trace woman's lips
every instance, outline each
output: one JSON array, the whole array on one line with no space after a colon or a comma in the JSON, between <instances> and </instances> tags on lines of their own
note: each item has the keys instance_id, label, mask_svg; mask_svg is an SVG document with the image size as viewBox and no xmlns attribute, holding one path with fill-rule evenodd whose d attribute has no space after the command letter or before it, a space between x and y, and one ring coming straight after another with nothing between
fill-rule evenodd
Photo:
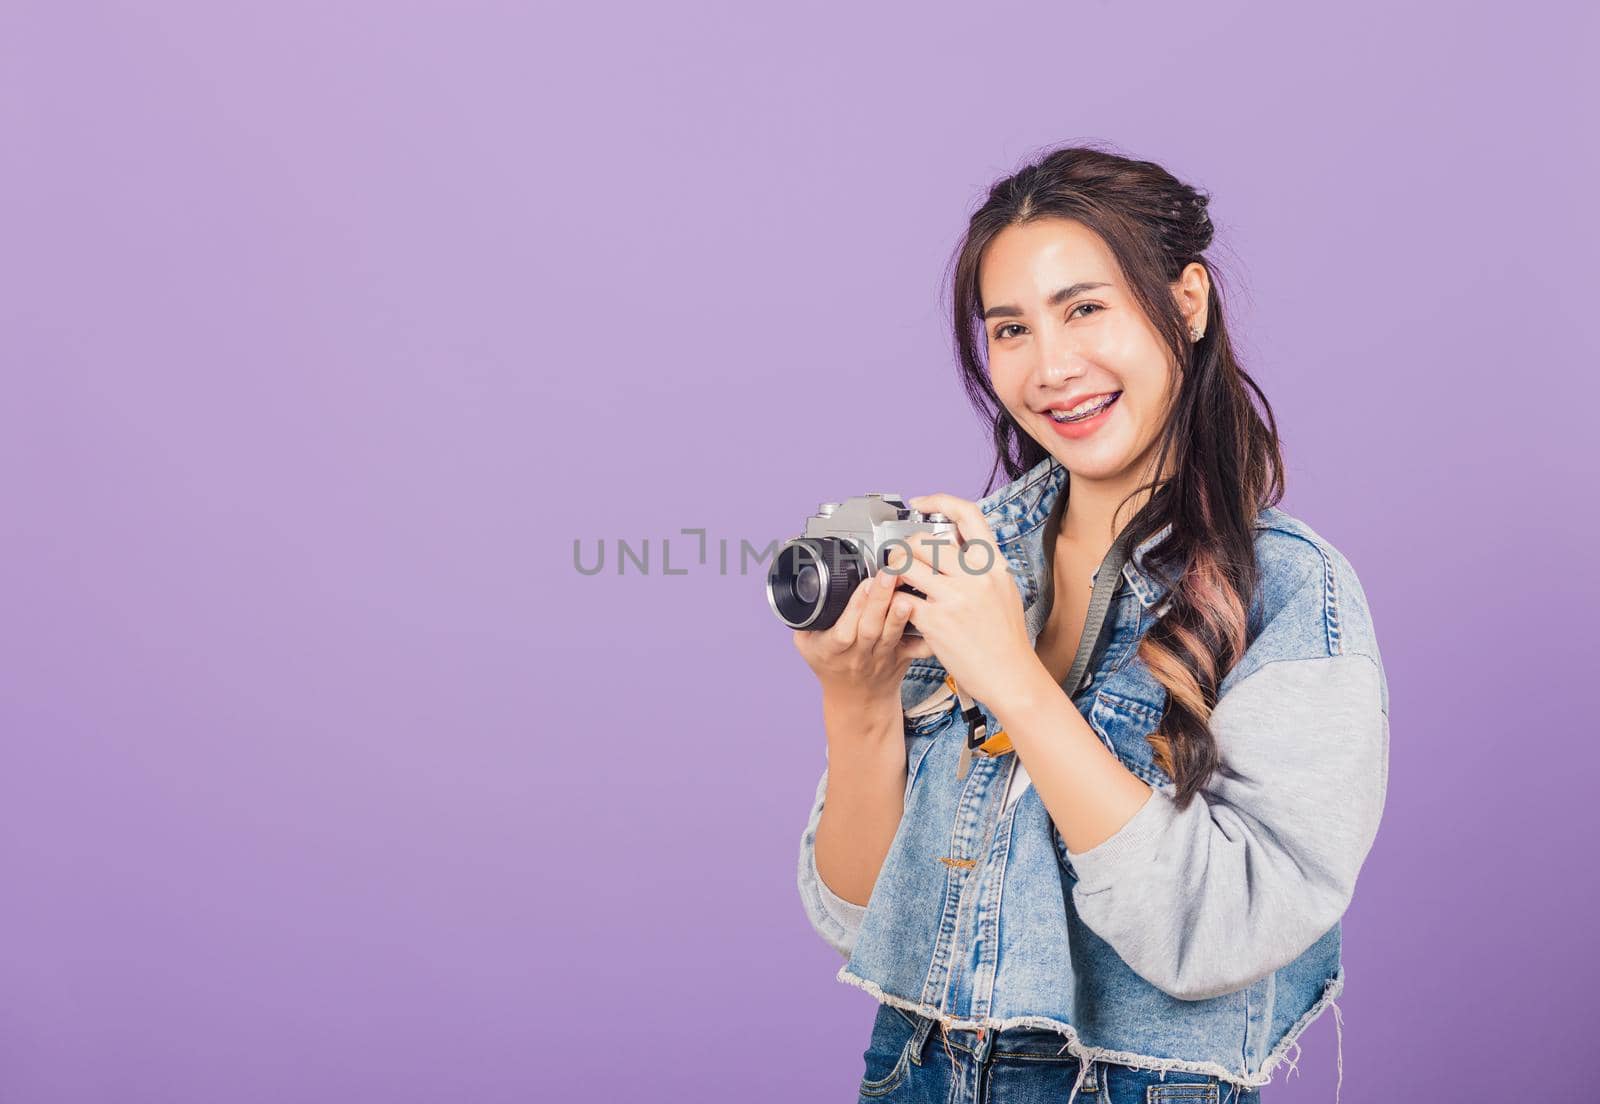
<instances>
[{"instance_id":1,"label":"woman's lips","mask_svg":"<svg viewBox=\"0 0 1600 1104\"><path fill-rule=\"evenodd\" d=\"M1113 398L1096 413L1089 417L1076 421L1058 422L1047 413L1044 415L1052 428L1060 435L1070 438L1081 438L1093 432L1108 420L1108 416L1120 399L1121 391L1114 393Z\"/></svg>"}]
</instances>

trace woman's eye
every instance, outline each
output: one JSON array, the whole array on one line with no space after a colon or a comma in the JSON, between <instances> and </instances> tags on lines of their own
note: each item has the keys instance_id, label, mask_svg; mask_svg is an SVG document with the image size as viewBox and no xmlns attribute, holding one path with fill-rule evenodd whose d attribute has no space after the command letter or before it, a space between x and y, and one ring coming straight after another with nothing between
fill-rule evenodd
<instances>
[{"instance_id":1,"label":"woman's eye","mask_svg":"<svg viewBox=\"0 0 1600 1104\"><path fill-rule=\"evenodd\" d=\"M1090 308L1083 317L1088 314L1097 313L1105 309L1101 304L1090 302L1077 304L1068 314L1068 319L1080 316L1078 312ZM1003 339L1007 337L1010 330L1023 328L1018 324L1013 323L1000 326L994 332L994 338Z\"/></svg>"}]
</instances>

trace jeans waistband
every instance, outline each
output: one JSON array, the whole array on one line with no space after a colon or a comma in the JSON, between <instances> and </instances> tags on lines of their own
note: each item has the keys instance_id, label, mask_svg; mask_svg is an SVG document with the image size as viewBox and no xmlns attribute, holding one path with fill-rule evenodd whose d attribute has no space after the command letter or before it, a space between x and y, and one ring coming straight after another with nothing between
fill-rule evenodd
<instances>
[{"instance_id":1,"label":"jeans waistband","mask_svg":"<svg viewBox=\"0 0 1600 1104\"><path fill-rule=\"evenodd\" d=\"M938 1021L907 1011L906 1015L917 1022L917 1037L932 1039L935 1046L947 1045L981 1061L989 1057L1002 1056L1075 1062L1076 1058L1068 1053L1068 1038L1063 1034L1045 1029L1020 1027L1001 1030L960 1028L944 1030Z\"/></svg>"}]
</instances>

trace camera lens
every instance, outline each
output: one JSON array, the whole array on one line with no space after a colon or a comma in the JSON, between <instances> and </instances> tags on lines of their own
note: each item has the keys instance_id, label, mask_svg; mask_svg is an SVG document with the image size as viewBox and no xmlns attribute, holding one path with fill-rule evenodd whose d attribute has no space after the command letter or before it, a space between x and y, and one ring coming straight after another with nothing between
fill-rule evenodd
<instances>
[{"instance_id":1,"label":"camera lens","mask_svg":"<svg viewBox=\"0 0 1600 1104\"><path fill-rule=\"evenodd\" d=\"M821 585L819 573L814 563L807 563L799 569L794 579L793 590L798 602L812 606L820 595Z\"/></svg>"},{"instance_id":2,"label":"camera lens","mask_svg":"<svg viewBox=\"0 0 1600 1104\"><path fill-rule=\"evenodd\" d=\"M768 572L767 591L769 603L781 621L795 629L822 630L832 626L837 620L855 588L865 576L864 565L853 544L837 537L796 539L781 548Z\"/></svg>"}]
</instances>

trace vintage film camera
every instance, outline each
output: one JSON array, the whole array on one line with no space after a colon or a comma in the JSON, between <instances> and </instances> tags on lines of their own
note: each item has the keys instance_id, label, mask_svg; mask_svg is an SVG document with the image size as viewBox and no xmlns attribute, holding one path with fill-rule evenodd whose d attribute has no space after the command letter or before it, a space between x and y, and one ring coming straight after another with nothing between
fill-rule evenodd
<instances>
[{"instance_id":1,"label":"vintage film camera","mask_svg":"<svg viewBox=\"0 0 1600 1104\"><path fill-rule=\"evenodd\" d=\"M857 584L884 569L888 542L921 533L942 534L950 539L952 556L959 541L956 524L941 513L923 514L908 508L898 494L872 493L836 503L822 503L817 514L809 518L801 535L785 543L777 553L767 575L767 598L777 617L792 629L825 630L837 621ZM914 625L907 623L903 636L920 636ZM926 596L908 584L900 589L919 597Z\"/></svg>"}]
</instances>

